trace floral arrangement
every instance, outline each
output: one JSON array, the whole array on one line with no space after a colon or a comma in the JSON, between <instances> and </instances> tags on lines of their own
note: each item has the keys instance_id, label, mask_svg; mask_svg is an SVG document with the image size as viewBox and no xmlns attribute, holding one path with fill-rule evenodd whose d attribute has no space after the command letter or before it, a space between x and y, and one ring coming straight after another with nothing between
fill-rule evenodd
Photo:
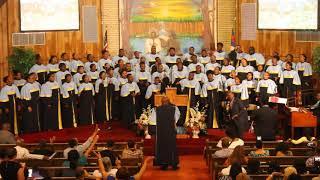
<instances>
[{"instance_id":1,"label":"floral arrangement","mask_svg":"<svg viewBox=\"0 0 320 180\"><path fill-rule=\"evenodd\" d=\"M189 119L186 120L185 125L186 128L193 132L193 138L199 138L198 133L199 135L200 131L205 131L207 128L205 120L206 120L206 109L204 106L200 111L199 108L199 103L197 103L197 104L194 108L190 108L189 113Z\"/></svg>"},{"instance_id":2,"label":"floral arrangement","mask_svg":"<svg viewBox=\"0 0 320 180\"><path fill-rule=\"evenodd\" d=\"M152 111L151 105L150 105L145 109L143 109L143 111L137 123L138 125L139 130L145 131L144 132L146 140L147 139L151 139L151 137L148 132L148 127L150 122Z\"/></svg>"}]
</instances>

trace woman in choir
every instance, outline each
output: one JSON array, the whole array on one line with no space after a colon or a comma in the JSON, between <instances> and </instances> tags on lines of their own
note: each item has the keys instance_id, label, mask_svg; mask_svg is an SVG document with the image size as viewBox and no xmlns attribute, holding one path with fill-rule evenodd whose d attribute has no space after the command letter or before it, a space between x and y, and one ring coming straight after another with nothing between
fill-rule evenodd
<instances>
[{"instance_id":1,"label":"woman in choir","mask_svg":"<svg viewBox=\"0 0 320 180\"><path fill-rule=\"evenodd\" d=\"M221 67L221 65L220 64L216 62L216 60L215 56L211 56L210 59L210 63L206 64L205 67L205 72L210 71L208 70L215 71L213 70L217 67Z\"/></svg>"},{"instance_id":2,"label":"woman in choir","mask_svg":"<svg viewBox=\"0 0 320 180\"><path fill-rule=\"evenodd\" d=\"M150 86L151 80L151 75L150 73L146 71L146 64L143 62L141 62L140 65L140 71L137 71L135 75L135 83L136 81L138 85L140 90L140 94L137 98L137 118L138 116L139 118L143 111L143 109L146 109L148 104L147 103L145 99L145 97L149 84Z\"/></svg>"},{"instance_id":3,"label":"woman in choir","mask_svg":"<svg viewBox=\"0 0 320 180\"><path fill-rule=\"evenodd\" d=\"M272 96L276 95L277 91L277 86L275 82L271 79L270 80L270 75L267 71L265 74L264 72L264 78L258 82L256 90L257 95L261 104L267 104L270 96Z\"/></svg>"},{"instance_id":4,"label":"woman in choir","mask_svg":"<svg viewBox=\"0 0 320 180\"><path fill-rule=\"evenodd\" d=\"M220 106L221 102L220 101L219 95L219 91L222 91L220 83L218 79L214 79L213 71L209 70L206 74L207 74L208 82L205 82L202 88L201 95L201 97L205 99L206 104L208 105L206 113L207 115L207 128L217 128L221 127L221 120L218 115L222 114L222 112Z\"/></svg>"},{"instance_id":5,"label":"woman in choir","mask_svg":"<svg viewBox=\"0 0 320 180\"><path fill-rule=\"evenodd\" d=\"M13 78L10 76L6 76L3 80L6 85L1 89L0 94L0 106L3 107L4 111L5 112L1 112L6 116L0 121L2 125L4 123L9 123L13 129L12 129L15 134L17 134L19 133L18 128L19 130L18 126L17 111L18 103L17 103L20 98L20 94L19 90L16 85L13 84Z\"/></svg>"},{"instance_id":6,"label":"woman in choir","mask_svg":"<svg viewBox=\"0 0 320 180\"><path fill-rule=\"evenodd\" d=\"M79 66L84 66L84 63L79 59L81 59L79 55L80 54L74 53L72 55L72 59L70 63L70 67L69 70L71 73L73 75L77 73L77 70Z\"/></svg>"},{"instance_id":7,"label":"woman in choir","mask_svg":"<svg viewBox=\"0 0 320 180\"><path fill-rule=\"evenodd\" d=\"M196 71L194 75L194 79L195 79L199 82L201 87L202 87L203 84L208 81L206 74L202 73L201 68L201 66L199 65L196 66Z\"/></svg>"},{"instance_id":8,"label":"woman in choir","mask_svg":"<svg viewBox=\"0 0 320 180\"><path fill-rule=\"evenodd\" d=\"M268 67L266 70L266 73L267 71L270 75L270 79L271 79L277 83L278 83L282 73L282 69L280 65L278 63L278 59L274 57L273 59L272 57L272 64L269 66Z\"/></svg>"},{"instance_id":9,"label":"woman in choir","mask_svg":"<svg viewBox=\"0 0 320 180\"><path fill-rule=\"evenodd\" d=\"M256 92L257 82L254 78L253 80L253 73L249 72L247 75L247 79L243 80L242 83L243 85L244 83L247 87L249 96L249 104L256 104Z\"/></svg>"},{"instance_id":10,"label":"woman in choir","mask_svg":"<svg viewBox=\"0 0 320 180\"><path fill-rule=\"evenodd\" d=\"M120 95L120 85L118 79L114 77L114 72L113 68L106 69L108 82L107 96L109 104L109 115L110 119L119 119L120 117L120 107L119 103Z\"/></svg>"},{"instance_id":11,"label":"woman in choir","mask_svg":"<svg viewBox=\"0 0 320 180\"><path fill-rule=\"evenodd\" d=\"M305 54L301 54L300 57L299 61L296 66L296 71L297 69L301 82L301 89L304 90L311 90L313 89L312 82L312 69L311 64L307 62L307 58ZM303 105L311 105L312 101L312 97L303 93L302 94L302 99Z\"/></svg>"},{"instance_id":12,"label":"woman in choir","mask_svg":"<svg viewBox=\"0 0 320 180\"><path fill-rule=\"evenodd\" d=\"M95 83L99 77L99 71L98 73L96 64L91 64L90 66L90 70L91 71L87 72L87 74L90 78L91 83L94 85L95 85Z\"/></svg>"},{"instance_id":13,"label":"woman in choir","mask_svg":"<svg viewBox=\"0 0 320 180\"><path fill-rule=\"evenodd\" d=\"M295 96L297 91L300 87L301 85L301 81L299 77L298 72L292 69L292 63L290 62L286 62L286 70L284 71L283 72L280 77L279 83L283 86L282 97L291 97Z\"/></svg>"},{"instance_id":14,"label":"woman in choir","mask_svg":"<svg viewBox=\"0 0 320 180\"><path fill-rule=\"evenodd\" d=\"M202 49L201 54L202 55L198 57L198 61L205 66L207 64L210 62L210 57L209 57L206 49Z\"/></svg>"},{"instance_id":15,"label":"woman in choir","mask_svg":"<svg viewBox=\"0 0 320 180\"><path fill-rule=\"evenodd\" d=\"M95 93L96 91L95 100L95 118L98 123L101 123L106 121L107 119L108 121L110 120L109 115L109 108L108 104L109 104L107 96L107 92L108 84L106 77L107 77L106 72L102 71L99 74L99 78L95 83Z\"/></svg>"},{"instance_id":16,"label":"woman in choir","mask_svg":"<svg viewBox=\"0 0 320 180\"><path fill-rule=\"evenodd\" d=\"M60 57L62 58L60 59L59 64L63 63L64 64L66 65L66 70L70 71L70 58L68 53L64 52L63 52Z\"/></svg>"},{"instance_id":17,"label":"woman in choir","mask_svg":"<svg viewBox=\"0 0 320 180\"><path fill-rule=\"evenodd\" d=\"M248 108L249 102L249 96L248 89L246 85L246 84L241 83L241 81L239 77L237 75L235 78L235 85L233 85L230 87L230 91L234 93L235 97L236 97L242 101L246 108L247 106Z\"/></svg>"},{"instance_id":18,"label":"woman in choir","mask_svg":"<svg viewBox=\"0 0 320 180\"><path fill-rule=\"evenodd\" d=\"M145 99L147 102L147 104L150 104L153 109L154 105L154 95L156 94L160 94L161 86L161 81L159 77L155 77L154 82L154 83L149 86L148 87L145 95Z\"/></svg>"},{"instance_id":19,"label":"woman in choir","mask_svg":"<svg viewBox=\"0 0 320 180\"><path fill-rule=\"evenodd\" d=\"M26 84L26 80L24 79L23 78L22 73L18 71L15 71L14 74L14 83L18 88L20 92L21 90L21 88Z\"/></svg>"},{"instance_id":20,"label":"woman in choir","mask_svg":"<svg viewBox=\"0 0 320 180\"><path fill-rule=\"evenodd\" d=\"M253 72L253 79L255 79L257 81L261 80L262 78L263 80L263 74L265 73L264 70L263 64L262 66L261 64L257 66L257 70Z\"/></svg>"},{"instance_id":21,"label":"woman in choir","mask_svg":"<svg viewBox=\"0 0 320 180\"><path fill-rule=\"evenodd\" d=\"M122 121L130 128L133 123L135 122L136 118L135 109L136 111L136 96L140 94L140 90L137 84L137 83L134 82L134 77L130 74L126 77L128 78L128 82L121 87L121 95L122 99L121 103L122 115Z\"/></svg>"},{"instance_id":22,"label":"woman in choir","mask_svg":"<svg viewBox=\"0 0 320 180\"><path fill-rule=\"evenodd\" d=\"M290 69L296 69L296 63L292 61L294 61L294 58L292 54L288 54L285 59L285 60L281 65L283 71L286 70L286 64L287 62L291 62L292 64L292 68Z\"/></svg>"},{"instance_id":23,"label":"woman in choir","mask_svg":"<svg viewBox=\"0 0 320 180\"><path fill-rule=\"evenodd\" d=\"M225 90L225 91L229 91L231 86L234 85L235 85L235 78L237 75L236 76L236 71L234 70L232 70L230 74L230 78L228 78L225 82L225 88L224 86Z\"/></svg>"},{"instance_id":24,"label":"woman in choir","mask_svg":"<svg viewBox=\"0 0 320 180\"><path fill-rule=\"evenodd\" d=\"M83 81L82 79L85 74L84 66L78 66L77 71L78 72L74 75L73 76L73 80L77 87L81 86L80 85Z\"/></svg>"},{"instance_id":25,"label":"woman in choir","mask_svg":"<svg viewBox=\"0 0 320 180\"><path fill-rule=\"evenodd\" d=\"M58 86L63 86L61 85L65 82L65 78L66 74L71 74L67 69L67 67L65 63L60 63L59 66L59 71L55 73L56 82L60 85Z\"/></svg>"},{"instance_id":26,"label":"woman in choir","mask_svg":"<svg viewBox=\"0 0 320 180\"><path fill-rule=\"evenodd\" d=\"M35 60L36 64L32 66L30 70L29 69L29 74L32 73L36 73L37 77L37 81L41 84L44 84L46 81L47 71L47 67L41 63L41 58L40 54L36 54L35 56Z\"/></svg>"},{"instance_id":27,"label":"woman in choir","mask_svg":"<svg viewBox=\"0 0 320 180\"><path fill-rule=\"evenodd\" d=\"M72 81L72 77L71 74L67 74L65 77L65 81L62 86L61 89L62 98L61 103L62 109L61 107L62 113L62 117L63 127L66 128L77 127L77 106L78 90L76 84Z\"/></svg>"},{"instance_id":28,"label":"woman in choir","mask_svg":"<svg viewBox=\"0 0 320 180\"><path fill-rule=\"evenodd\" d=\"M177 70L172 70L172 86L177 88L177 92L180 93L181 93L181 86L177 83L179 82L183 79L187 78L188 74L188 72L187 67L183 66L183 63L182 62L178 62L177 65Z\"/></svg>"},{"instance_id":29,"label":"woman in choir","mask_svg":"<svg viewBox=\"0 0 320 180\"><path fill-rule=\"evenodd\" d=\"M230 64L230 60L226 58L223 60L223 65L221 69L221 71L222 75L223 75L227 78L231 77L229 76L231 72L231 71L235 70L235 67L231 65Z\"/></svg>"},{"instance_id":30,"label":"woman in choir","mask_svg":"<svg viewBox=\"0 0 320 180\"><path fill-rule=\"evenodd\" d=\"M120 77L118 79L119 85L121 90L121 87L127 83L128 81L127 77L128 75L127 71L125 69L120 72Z\"/></svg>"},{"instance_id":31,"label":"woman in choir","mask_svg":"<svg viewBox=\"0 0 320 180\"><path fill-rule=\"evenodd\" d=\"M22 87L21 92L21 98L23 102L23 106L22 125L22 129L23 133L27 133L36 132L40 131L40 126L39 109L40 87L39 83L36 82L36 74L32 73L27 76L27 83Z\"/></svg>"},{"instance_id":32,"label":"woman in choir","mask_svg":"<svg viewBox=\"0 0 320 180\"><path fill-rule=\"evenodd\" d=\"M188 78L182 80L178 83L181 85L181 89L183 93L188 95L190 100L190 107L195 107L199 101L199 100L201 89L200 83L194 78L194 72L189 72Z\"/></svg>"},{"instance_id":33,"label":"woman in choir","mask_svg":"<svg viewBox=\"0 0 320 180\"><path fill-rule=\"evenodd\" d=\"M241 65L236 68L237 75L240 79L242 82L245 78L246 80L247 73L249 72L253 72L256 70L250 65L248 65L248 63L246 59L244 57L241 61Z\"/></svg>"},{"instance_id":34,"label":"woman in choir","mask_svg":"<svg viewBox=\"0 0 320 180\"><path fill-rule=\"evenodd\" d=\"M52 55L49 60L49 64L48 62L47 67L48 73L55 73L59 71L59 66L57 58L57 56L53 55Z\"/></svg>"},{"instance_id":35,"label":"woman in choir","mask_svg":"<svg viewBox=\"0 0 320 180\"><path fill-rule=\"evenodd\" d=\"M59 84L55 81L55 74L53 73L49 73L47 78L47 82L41 86L40 98L41 98L43 114L43 130L47 131L48 130L55 130L62 129L61 109L60 104L60 88Z\"/></svg>"},{"instance_id":36,"label":"woman in choir","mask_svg":"<svg viewBox=\"0 0 320 180\"><path fill-rule=\"evenodd\" d=\"M79 124L82 125L94 124L94 97L95 93L93 85L90 82L90 77L87 75L83 75L83 83L80 84L79 89Z\"/></svg>"},{"instance_id":37,"label":"woman in choir","mask_svg":"<svg viewBox=\"0 0 320 180\"><path fill-rule=\"evenodd\" d=\"M97 65L96 66L96 69L98 64L96 64L98 63L94 61L94 56L91 54L87 54L87 61L84 65L85 71L86 73L90 72L91 68L90 66L93 64Z\"/></svg>"}]
</instances>

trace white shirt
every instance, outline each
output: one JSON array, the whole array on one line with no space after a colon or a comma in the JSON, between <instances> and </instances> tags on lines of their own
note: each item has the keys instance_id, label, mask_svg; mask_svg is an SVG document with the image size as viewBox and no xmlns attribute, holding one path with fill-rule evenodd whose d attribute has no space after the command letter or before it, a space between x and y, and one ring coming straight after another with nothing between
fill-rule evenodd
<instances>
[{"instance_id":1,"label":"white shirt","mask_svg":"<svg viewBox=\"0 0 320 180\"><path fill-rule=\"evenodd\" d=\"M236 141L232 141L228 148L233 149L237 147L238 146L243 146L244 145L244 141L242 139L238 138L237 139ZM216 147L222 148L222 143L221 139L220 139L217 144Z\"/></svg>"},{"instance_id":2,"label":"white shirt","mask_svg":"<svg viewBox=\"0 0 320 180\"><path fill-rule=\"evenodd\" d=\"M42 159L45 157L42 155L34 154L30 154L29 150L23 147L19 146L15 146L14 148L16 149L17 153L17 154L16 158L19 159Z\"/></svg>"}]
</instances>

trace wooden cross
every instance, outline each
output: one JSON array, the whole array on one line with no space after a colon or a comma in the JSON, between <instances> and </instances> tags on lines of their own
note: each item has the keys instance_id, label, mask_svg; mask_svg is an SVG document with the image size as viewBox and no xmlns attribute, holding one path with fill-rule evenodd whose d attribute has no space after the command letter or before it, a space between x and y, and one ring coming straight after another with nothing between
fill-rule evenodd
<instances>
[{"instance_id":1,"label":"wooden cross","mask_svg":"<svg viewBox=\"0 0 320 180\"><path fill-rule=\"evenodd\" d=\"M189 98L188 95L177 95L177 88L176 88L168 87L170 88L166 88L166 94L164 95L161 94L155 95L154 102L155 106L157 107L161 105L161 101L164 96L168 97L171 103L177 106L188 106L189 102Z\"/></svg>"}]
</instances>

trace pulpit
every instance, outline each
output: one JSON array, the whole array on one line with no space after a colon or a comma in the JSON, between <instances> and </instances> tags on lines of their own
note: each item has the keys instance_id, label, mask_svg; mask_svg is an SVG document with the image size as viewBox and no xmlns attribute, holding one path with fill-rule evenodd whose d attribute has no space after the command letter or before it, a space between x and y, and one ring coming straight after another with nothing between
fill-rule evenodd
<instances>
[{"instance_id":1,"label":"pulpit","mask_svg":"<svg viewBox=\"0 0 320 180\"><path fill-rule=\"evenodd\" d=\"M314 137L316 137L317 133L317 117L312 114L312 112L307 111L305 112L291 112L291 137L294 138L294 129L297 128L307 127L315 129L314 130Z\"/></svg>"},{"instance_id":2,"label":"pulpit","mask_svg":"<svg viewBox=\"0 0 320 180\"><path fill-rule=\"evenodd\" d=\"M154 102L155 106L157 107L161 105L161 99L166 96L168 97L171 103L177 106L188 106L189 100L188 95L178 95L177 92L177 88L173 88L169 87L170 88L166 88L166 93L165 95L159 94L155 95Z\"/></svg>"}]
</instances>

